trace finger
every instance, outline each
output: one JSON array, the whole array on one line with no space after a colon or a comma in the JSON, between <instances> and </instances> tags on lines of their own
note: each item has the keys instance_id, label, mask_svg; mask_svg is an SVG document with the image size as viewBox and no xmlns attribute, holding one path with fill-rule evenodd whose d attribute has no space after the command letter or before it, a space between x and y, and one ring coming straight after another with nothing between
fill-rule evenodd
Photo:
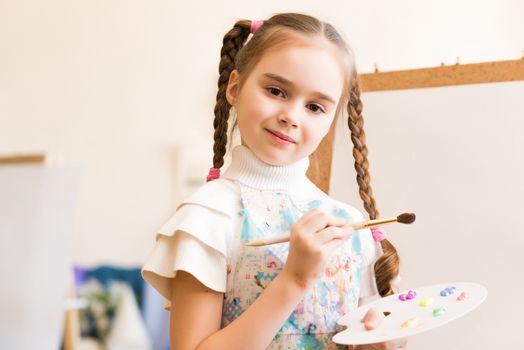
<instances>
[{"instance_id":1,"label":"finger","mask_svg":"<svg viewBox=\"0 0 524 350\"><path fill-rule=\"evenodd\" d=\"M330 226L320 231L314 236L319 244L324 244L335 239L340 240L345 240L349 238L353 234L354 230L351 226L344 226L340 227L334 226Z\"/></svg>"},{"instance_id":2,"label":"finger","mask_svg":"<svg viewBox=\"0 0 524 350\"><path fill-rule=\"evenodd\" d=\"M313 216L318 215L322 212L320 209L316 208L311 210L303 215L292 225L291 230L293 234L293 227L298 232L304 232L304 227L308 227L308 223L311 219Z\"/></svg>"},{"instance_id":3,"label":"finger","mask_svg":"<svg viewBox=\"0 0 524 350\"><path fill-rule=\"evenodd\" d=\"M324 229L329 226L341 226L345 224L345 220L342 218L333 216L326 213L320 210L314 212L310 217L305 220L301 226L304 228L304 232L311 234L316 233L319 231Z\"/></svg>"},{"instance_id":4,"label":"finger","mask_svg":"<svg viewBox=\"0 0 524 350\"><path fill-rule=\"evenodd\" d=\"M405 349L407 345L408 341L407 338L402 338L396 340L378 343L370 344L369 345L372 349L376 350L395 349Z\"/></svg>"},{"instance_id":5,"label":"finger","mask_svg":"<svg viewBox=\"0 0 524 350\"><path fill-rule=\"evenodd\" d=\"M380 316L384 317L382 313L375 307L374 307L369 308L369 309L361 320L361 322L372 321L374 322L377 321L381 320Z\"/></svg>"},{"instance_id":6,"label":"finger","mask_svg":"<svg viewBox=\"0 0 524 350\"><path fill-rule=\"evenodd\" d=\"M307 212L299 218L296 222L297 223L301 224L305 223L312 217L319 214L320 213L322 213L322 210L319 208L315 208Z\"/></svg>"},{"instance_id":7,"label":"finger","mask_svg":"<svg viewBox=\"0 0 524 350\"><path fill-rule=\"evenodd\" d=\"M322 250L326 252L331 252L333 251L344 243L345 241L346 240L342 239L335 238L322 245Z\"/></svg>"},{"instance_id":8,"label":"finger","mask_svg":"<svg viewBox=\"0 0 524 350\"><path fill-rule=\"evenodd\" d=\"M366 330L371 330L376 328L385 316L382 312L378 311L378 309L371 307L361 321L361 323L364 323L364 326Z\"/></svg>"},{"instance_id":9,"label":"finger","mask_svg":"<svg viewBox=\"0 0 524 350\"><path fill-rule=\"evenodd\" d=\"M402 338L389 342L388 343L389 346L394 349L402 349L406 348L408 342L407 338Z\"/></svg>"},{"instance_id":10,"label":"finger","mask_svg":"<svg viewBox=\"0 0 524 350\"><path fill-rule=\"evenodd\" d=\"M372 349L375 350L385 350L389 349L388 345L385 343L377 343L375 344L371 344Z\"/></svg>"},{"instance_id":11,"label":"finger","mask_svg":"<svg viewBox=\"0 0 524 350\"><path fill-rule=\"evenodd\" d=\"M386 349L381 345L384 343L377 343L373 344L359 345L354 346L353 350L382 350Z\"/></svg>"}]
</instances>

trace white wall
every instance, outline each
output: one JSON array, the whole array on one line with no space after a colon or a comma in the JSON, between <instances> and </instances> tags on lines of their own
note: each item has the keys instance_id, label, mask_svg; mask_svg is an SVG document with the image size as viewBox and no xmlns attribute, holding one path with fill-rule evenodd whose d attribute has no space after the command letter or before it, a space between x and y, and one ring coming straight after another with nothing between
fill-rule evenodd
<instances>
[{"instance_id":1,"label":"white wall","mask_svg":"<svg viewBox=\"0 0 524 350\"><path fill-rule=\"evenodd\" d=\"M444 0L438 2L413 0L385 1L253 1L203 2L119 0L59 1L0 0L0 152L42 150L62 153L69 162L80 167L81 175L74 254L76 262L86 264L113 263L122 265L141 264L152 245L153 234L174 209L176 203L187 189L180 177L188 170L177 167L177 160L189 159L196 177L204 178L211 163L212 113L216 90L218 61L221 39L237 18L264 19L276 12L297 11L312 13L336 25L349 40L355 51L360 72L372 72L375 63L383 70L438 66L442 61L453 65L459 55L462 63L519 58L524 45L523 3L519 0L460 1ZM404 283L423 281L416 264L406 266ZM403 169L378 158L372 165L400 173ZM377 187L384 208L396 211L398 203L388 203L384 191ZM377 154L388 147L380 137L369 150ZM417 260L409 248L400 243L404 260ZM387 178L382 186L385 190L398 183L395 178ZM427 179L414 178L416 188L424 188ZM517 199L504 192L498 204ZM379 168L373 168L373 174L380 174ZM470 209L480 211L482 206Z\"/></svg>"},{"instance_id":2,"label":"white wall","mask_svg":"<svg viewBox=\"0 0 524 350\"><path fill-rule=\"evenodd\" d=\"M361 72L371 71L375 62L384 70L439 65L442 60L454 64L457 54L465 62L517 58L524 45L524 24L519 16L524 6L518 1L442 1L438 3L416 1L374 2L338 1L309 2L298 1L230 2L132 1L54 1L4 0L0 4L0 151L47 150L61 153L71 162L81 167L82 173L74 257L81 263L109 262L123 264L140 263L145 257L144 247L151 246L151 235L171 213L181 193L176 161L185 154L180 148L191 149L192 154L202 154L202 179L211 160L212 112L216 86L218 61L221 39L237 18L266 18L273 13L283 11L302 11L312 13L337 25L353 45Z\"/></svg>"}]
</instances>

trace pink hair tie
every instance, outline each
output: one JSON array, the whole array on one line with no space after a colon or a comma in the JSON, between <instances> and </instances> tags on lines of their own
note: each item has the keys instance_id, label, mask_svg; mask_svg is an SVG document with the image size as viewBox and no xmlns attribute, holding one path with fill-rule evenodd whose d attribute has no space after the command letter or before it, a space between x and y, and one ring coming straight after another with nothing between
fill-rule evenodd
<instances>
[{"instance_id":1,"label":"pink hair tie","mask_svg":"<svg viewBox=\"0 0 524 350\"><path fill-rule=\"evenodd\" d=\"M216 168L212 167L211 169L210 167L209 173L207 177L206 182L208 182L219 178L220 176L220 168Z\"/></svg>"},{"instance_id":2,"label":"pink hair tie","mask_svg":"<svg viewBox=\"0 0 524 350\"><path fill-rule=\"evenodd\" d=\"M371 227L371 231L373 238L376 242L379 242L385 239L386 239L386 233L384 229L380 226L376 227Z\"/></svg>"},{"instance_id":3,"label":"pink hair tie","mask_svg":"<svg viewBox=\"0 0 524 350\"><path fill-rule=\"evenodd\" d=\"M253 20L255 21L251 21L250 32L254 34L263 24L265 22L262 20Z\"/></svg>"}]
</instances>

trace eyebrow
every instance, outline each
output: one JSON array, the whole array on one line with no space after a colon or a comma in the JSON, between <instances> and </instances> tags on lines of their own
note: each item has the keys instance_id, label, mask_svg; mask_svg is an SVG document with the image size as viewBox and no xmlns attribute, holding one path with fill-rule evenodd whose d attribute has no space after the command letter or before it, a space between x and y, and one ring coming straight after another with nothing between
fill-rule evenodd
<instances>
[{"instance_id":1,"label":"eyebrow","mask_svg":"<svg viewBox=\"0 0 524 350\"><path fill-rule=\"evenodd\" d=\"M285 78L281 76L275 74L269 73L265 73L264 76L271 79L276 81L284 85L290 86L293 87L294 85L292 82ZM334 104L336 104L336 103L333 98L323 93L319 92L314 92L312 93L318 96L318 98L319 98L330 102Z\"/></svg>"}]
</instances>

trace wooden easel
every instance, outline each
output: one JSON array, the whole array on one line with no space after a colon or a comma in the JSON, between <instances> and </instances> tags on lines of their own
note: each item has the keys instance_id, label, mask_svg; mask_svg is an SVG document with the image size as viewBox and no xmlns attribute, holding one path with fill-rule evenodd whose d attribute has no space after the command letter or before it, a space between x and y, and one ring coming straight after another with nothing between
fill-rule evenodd
<instances>
[{"instance_id":1,"label":"wooden easel","mask_svg":"<svg viewBox=\"0 0 524 350\"><path fill-rule=\"evenodd\" d=\"M39 164L45 163L46 159L46 155L43 153L32 153L30 154L20 154L0 155L0 166L4 165L27 164Z\"/></svg>"},{"instance_id":2,"label":"wooden easel","mask_svg":"<svg viewBox=\"0 0 524 350\"><path fill-rule=\"evenodd\" d=\"M80 329L78 311L76 308L66 308L64 316L63 346L65 350L73 350L77 348L80 337ZM52 159L49 154L43 153L21 153L17 154L8 154L0 155L0 166L38 165L43 165L50 162ZM65 297L71 300L75 299L75 293L74 286L71 286Z\"/></svg>"},{"instance_id":3,"label":"wooden easel","mask_svg":"<svg viewBox=\"0 0 524 350\"><path fill-rule=\"evenodd\" d=\"M460 64L430 68L361 74L358 78L360 82L363 93L390 90L413 89L461 85L516 81L524 80L524 56L523 59L517 60L501 61L472 64ZM333 126L321 143L314 156L307 173L308 177L325 193L329 193L329 186L331 174L331 168L335 130Z\"/></svg>"}]
</instances>

